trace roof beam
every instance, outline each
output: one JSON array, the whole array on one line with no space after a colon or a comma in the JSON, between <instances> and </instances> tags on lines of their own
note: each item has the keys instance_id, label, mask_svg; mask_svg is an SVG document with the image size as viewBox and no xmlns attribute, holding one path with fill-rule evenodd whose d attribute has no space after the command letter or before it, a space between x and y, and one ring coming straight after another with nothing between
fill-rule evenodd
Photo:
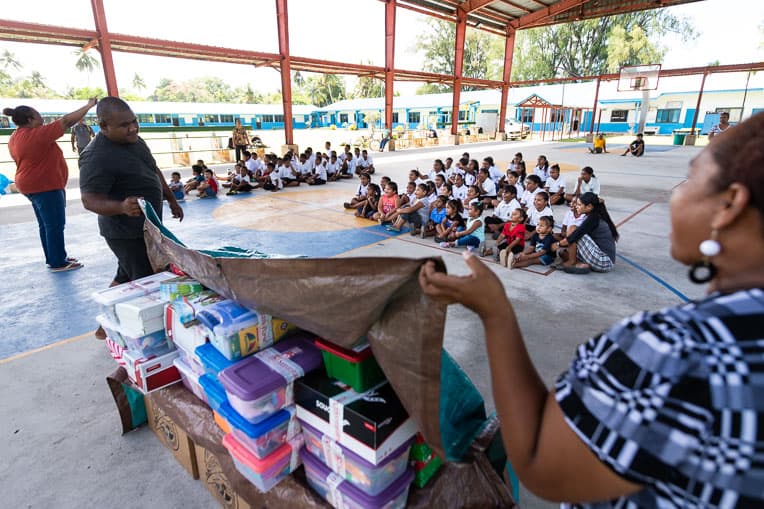
<instances>
[{"instance_id":1,"label":"roof beam","mask_svg":"<svg viewBox=\"0 0 764 509\"><path fill-rule=\"evenodd\" d=\"M497 0L467 0L460 4L458 8L463 11L469 14L470 13L478 10L492 3Z\"/></svg>"},{"instance_id":2,"label":"roof beam","mask_svg":"<svg viewBox=\"0 0 764 509\"><path fill-rule=\"evenodd\" d=\"M515 29L520 29L543 24L555 16L574 8L579 7L589 0L562 0L549 6L525 15L511 22L510 25Z\"/></svg>"}]
</instances>

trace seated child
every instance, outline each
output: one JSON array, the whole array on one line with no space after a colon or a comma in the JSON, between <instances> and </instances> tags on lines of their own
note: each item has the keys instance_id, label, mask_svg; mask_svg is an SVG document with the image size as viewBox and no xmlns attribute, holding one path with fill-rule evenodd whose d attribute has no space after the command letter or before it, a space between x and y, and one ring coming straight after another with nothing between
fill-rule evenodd
<instances>
[{"instance_id":1,"label":"seated child","mask_svg":"<svg viewBox=\"0 0 764 509\"><path fill-rule=\"evenodd\" d=\"M560 233L554 233L555 241L559 241L569 236L583 223L587 216L585 213L580 213L578 207L579 201L578 197L574 197L571 201L570 206L563 219Z\"/></svg>"},{"instance_id":2,"label":"seated child","mask_svg":"<svg viewBox=\"0 0 764 509\"><path fill-rule=\"evenodd\" d=\"M467 194L463 202L463 208L462 217L467 218L468 216L468 211L472 204L480 202L480 189L477 185L472 185L468 187Z\"/></svg>"},{"instance_id":3,"label":"seated child","mask_svg":"<svg viewBox=\"0 0 764 509\"><path fill-rule=\"evenodd\" d=\"M543 190L540 177L536 175L530 175L526 178L525 189L519 200L522 206L527 210L532 207L536 193L543 192Z\"/></svg>"},{"instance_id":4,"label":"seated child","mask_svg":"<svg viewBox=\"0 0 764 509\"><path fill-rule=\"evenodd\" d=\"M344 153L345 158L341 162L339 177L345 179L352 179L356 171L356 162L353 156L352 152L348 152L350 151Z\"/></svg>"},{"instance_id":5,"label":"seated child","mask_svg":"<svg viewBox=\"0 0 764 509\"><path fill-rule=\"evenodd\" d=\"M507 255L506 266L511 269L525 267L536 264L547 266L552 264L555 258L552 248L553 238L552 231L554 224L554 217L544 216L539 219L535 232L528 240L528 244L523 253L515 254L509 252Z\"/></svg>"},{"instance_id":6,"label":"seated child","mask_svg":"<svg viewBox=\"0 0 764 509\"><path fill-rule=\"evenodd\" d=\"M384 194L380 197L376 214L374 214L373 219L378 221L380 225L391 223L396 216L396 211L401 205L400 198L398 195L398 188L396 183L391 181L387 183L384 189Z\"/></svg>"},{"instance_id":7,"label":"seated child","mask_svg":"<svg viewBox=\"0 0 764 509\"><path fill-rule=\"evenodd\" d=\"M468 217L464 230L455 232L455 241L446 241L441 243L440 246L445 248L461 246L466 246L469 251L473 251L485 241L484 225L481 219L482 209L482 205L478 202L471 204L468 213Z\"/></svg>"},{"instance_id":8,"label":"seated child","mask_svg":"<svg viewBox=\"0 0 764 509\"><path fill-rule=\"evenodd\" d=\"M511 185L506 185L503 190L502 200L497 205L494 210L494 215L485 218L486 230L496 234L501 230L503 225L509 220L514 210L522 207L516 198L517 194L516 188Z\"/></svg>"},{"instance_id":9,"label":"seated child","mask_svg":"<svg viewBox=\"0 0 764 509\"><path fill-rule=\"evenodd\" d=\"M356 165L357 171L360 171L360 173L375 174L375 169L372 158L368 155L368 151L364 149L361 153L360 156L356 157Z\"/></svg>"},{"instance_id":10,"label":"seated child","mask_svg":"<svg viewBox=\"0 0 764 509\"><path fill-rule=\"evenodd\" d=\"M541 191L536 194L533 205L527 209L528 219L526 229L528 232L528 238L535 229L540 218L546 216L553 217L553 212L548 203L548 193Z\"/></svg>"},{"instance_id":11,"label":"seated child","mask_svg":"<svg viewBox=\"0 0 764 509\"><path fill-rule=\"evenodd\" d=\"M265 179L262 185L263 189L271 191L276 192L283 189L283 183L281 178L280 169L275 167L275 165L273 162L269 162L267 165L266 175L263 178Z\"/></svg>"},{"instance_id":12,"label":"seated child","mask_svg":"<svg viewBox=\"0 0 764 509\"><path fill-rule=\"evenodd\" d=\"M204 168L198 164L192 166L192 170L193 174L192 178L186 181L184 188L185 193L187 194L191 191L197 189L200 183L204 182Z\"/></svg>"},{"instance_id":13,"label":"seated child","mask_svg":"<svg viewBox=\"0 0 764 509\"><path fill-rule=\"evenodd\" d=\"M343 205L345 209L351 209L361 207L366 200L368 185L370 184L371 178L369 174L362 173L360 176L360 182L357 188L355 196L351 200L350 202L345 202Z\"/></svg>"},{"instance_id":14,"label":"seated child","mask_svg":"<svg viewBox=\"0 0 764 509\"><path fill-rule=\"evenodd\" d=\"M451 188L451 195L454 199L463 200L466 198L467 192L468 187L464 183L463 175L459 173L454 173L452 177L453 179L453 184Z\"/></svg>"},{"instance_id":15,"label":"seated child","mask_svg":"<svg viewBox=\"0 0 764 509\"><path fill-rule=\"evenodd\" d=\"M332 151L331 155L327 163L326 168L329 181L336 181L340 176L340 172L341 164L337 158L336 152Z\"/></svg>"},{"instance_id":16,"label":"seated child","mask_svg":"<svg viewBox=\"0 0 764 509\"><path fill-rule=\"evenodd\" d=\"M379 204L380 190L379 185L372 183L368 184L366 199L358 206L355 216L370 219L377 213Z\"/></svg>"},{"instance_id":17,"label":"seated child","mask_svg":"<svg viewBox=\"0 0 764 509\"><path fill-rule=\"evenodd\" d=\"M435 235L436 233L436 227L442 223L446 216L446 205L447 199L445 196L441 195L434 200L430 209L428 221L422 229L421 234L422 238Z\"/></svg>"},{"instance_id":18,"label":"seated child","mask_svg":"<svg viewBox=\"0 0 764 509\"><path fill-rule=\"evenodd\" d=\"M524 251L525 243L525 223L527 216L525 212L520 208L516 208L510 217L510 221L504 224L502 231L497 240L496 255L501 266L508 267L508 259L510 254L518 254Z\"/></svg>"},{"instance_id":19,"label":"seated child","mask_svg":"<svg viewBox=\"0 0 764 509\"><path fill-rule=\"evenodd\" d=\"M382 176L380 179L380 181L379 186L381 190L385 190L384 189L391 181L390 177L386 176Z\"/></svg>"},{"instance_id":20,"label":"seated child","mask_svg":"<svg viewBox=\"0 0 764 509\"><path fill-rule=\"evenodd\" d=\"M252 191L253 188L249 172L245 165L240 165L237 174L232 177L230 189L227 195L235 195L239 193L246 193Z\"/></svg>"},{"instance_id":21,"label":"seated child","mask_svg":"<svg viewBox=\"0 0 764 509\"><path fill-rule=\"evenodd\" d=\"M307 182L310 185L323 185L327 183L328 176L326 166L326 160L317 157L315 165L312 171L312 175L308 177Z\"/></svg>"},{"instance_id":22,"label":"seated child","mask_svg":"<svg viewBox=\"0 0 764 509\"><path fill-rule=\"evenodd\" d=\"M415 235L419 234L422 227L426 224L428 216L427 188L427 184L421 184L416 187L414 200L405 205L398 208L397 213L397 217L392 224L386 228L388 231L399 232L404 224L408 224L411 235Z\"/></svg>"},{"instance_id":23,"label":"seated child","mask_svg":"<svg viewBox=\"0 0 764 509\"><path fill-rule=\"evenodd\" d=\"M168 186L173 194L177 201L184 201L185 194L184 189L184 185L181 181L181 174L178 172L172 172L170 182L168 182Z\"/></svg>"},{"instance_id":24,"label":"seated child","mask_svg":"<svg viewBox=\"0 0 764 509\"><path fill-rule=\"evenodd\" d=\"M440 224L437 224L435 229L436 235L434 240L439 243L447 241L454 241L456 232L464 228L464 220L462 216L463 208L462 201L453 199L446 202L446 214Z\"/></svg>"},{"instance_id":25,"label":"seated child","mask_svg":"<svg viewBox=\"0 0 764 509\"><path fill-rule=\"evenodd\" d=\"M291 161L291 154L287 154L282 160L282 164L278 169L282 183L282 187L296 186L300 186L300 174Z\"/></svg>"},{"instance_id":26,"label":"seated child","mask_svg":"<svg viewBox=\"0 0 764 509\"><path fill-rule=\"evenodd\" d=\"M204 175L205 179L203 183L202 181L197 188L199 198L212 198L216 197L218 192L219 186L217 181L215 178L213 171L209 169L204 169Z\"/></svg>"},{"instance_id":27,"label":"seated child","mask_svg":"<svg viewBox=\"0 0 764 509\"><path fill-rule=\"evenodd\" d=\"M401 194L400 198L402 205L406 205L413 202L415 198L416 188L419 184L415 182L410 180L407 184L405 193ZM424 184L424 182L421 183Z\"/></svg>"},{"instance_id":28,"label":"seated child","mask_svg":"<svg viewBox=\"0 0 764 509\"><path fill-rule=\"evenodd\" d=\"M565 200L565 196L566 184L564 176L561 175L559 165L554 163L550 168L549 173L549 177L545 183L544 189L550 195L550 205L562 204Z\"/></svg>"}]
</instances>

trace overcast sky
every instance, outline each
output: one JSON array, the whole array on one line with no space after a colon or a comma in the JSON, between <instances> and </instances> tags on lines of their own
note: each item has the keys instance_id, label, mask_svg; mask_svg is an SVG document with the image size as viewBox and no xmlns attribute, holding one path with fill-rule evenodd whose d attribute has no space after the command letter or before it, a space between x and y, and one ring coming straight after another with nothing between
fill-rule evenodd
<instances>
[{"instance_id":1,"label":"overcast sky","mask_svg":"<svg viewBox=\"0 0 764 509\"><path fill-rule=\"evenodd\" d=\"M226 0L202 3L176 0L137 0L125 1L103 0L109 27L113 32L268 52L278 52L274 0L257 0L247 3ZM293 55L358 63L368 61L381 67L384 63L384 3L377 0L289 0L290 50ZM664 68L699 66L718 60L723 64L743 63L764 60L764 52L760 46L764 37L759 27L764 23L764 0L705 0L669 9L672 13L687 16L699 34L697 40L687 43L668 40L670 49L663 63ZM233 86L242 86L248 82L261 92L280 89L278 73L271 69L257 69L252 66L210 63L115 53L118 86L130 90L133 74L138 71L151 91L161 77L179 80L208 75L220 76ZM0 42L0 51L6 49L15 53L24 66L23 72L40 71L53 89L63 92L67 86L104 86L102 70L89 75L74 70L74 48ZM0 18L46 24L92 29L93 23L89 0L35 0L23 2L3 2ZM424 28L421 15L399 8L397 16L396 68L419 70L422 57L412 52L416 34ZM412 93L419 84L395 84L402 93Z\"/></svg>"}]
</instances>

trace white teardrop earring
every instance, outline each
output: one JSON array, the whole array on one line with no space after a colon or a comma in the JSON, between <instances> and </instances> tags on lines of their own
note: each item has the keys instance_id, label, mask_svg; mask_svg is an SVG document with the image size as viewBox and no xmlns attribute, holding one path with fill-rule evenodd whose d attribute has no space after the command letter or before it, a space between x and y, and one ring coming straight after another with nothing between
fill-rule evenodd
<instances>
[{"instance_id":1,"label":"white teardrop earring","mask_svg":"<svg viewBox=\"0 0 764 509\"><path fill-rule=\"evenodd\" d=\"M710 239L704 240L699 246L699 250L703 257L702 259L691 266L689 273L689 277L692 282L698 284L705 284L714 278L717 274L717 270L715 266L710 260L711 257L716 256L721 253L722 249L721 245L717 240L718 234L718 230L712 230Z\"/></svg>"}]
</instances>

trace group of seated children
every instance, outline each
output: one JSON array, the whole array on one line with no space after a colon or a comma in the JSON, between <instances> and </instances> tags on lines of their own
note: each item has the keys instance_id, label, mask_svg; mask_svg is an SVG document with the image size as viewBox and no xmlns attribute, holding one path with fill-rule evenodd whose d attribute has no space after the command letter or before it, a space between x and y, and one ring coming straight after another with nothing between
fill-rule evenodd
<instances>
[{"instance_id":1,"label":"group of seated children","mask_svg":"<svg viewBox=\"0 0 764 509\"><path fill-rule=\"evenodd\" d=\"M383 176L378 184L372 182L372 175L363 174L355 196L343 207L356 210L355 216L379 221L388 231L400 232L405 225L413 236L432 237L443 248L463 246L472 251L483 245L483 256L492 256L507 268L524 267L535 264L550 265L555 259L551 244L569 235L587 218L581 211L578 196L591 192L599 195L599 183L591 167L583 167L574 190L569 190L557 164L550 165L545 156L539 156L533 174L527 175L521 153L517 153L505 174L497 171L492 158L487 156L480 164L466 153L455 164L450 157L443 161L436 159L430 172L424 175L417 169L411 170L405 191L399 193L398 184ZM551 205L566 204L570 205L559 233L554 233L554 219ZM486 234L496 241L496 248L486 249ZM488 209L494 209L491 215L483 212Z\"/></svg>"},{"instance_id":2,"label":"group of seated children","mask_svg":"<svg viewBox=\"0 0 764 509\"><path fill-rule=\"evenodd\" d=\"M193 176L184 184L180 181L180 173L174 172L168 185L179 201L194 190L200 198L216 197L220 186L228 189L227 195L247 193L260 188L274 192L290 186L298 186L303 183L310 185L321 185L341 179L351 179L356 175L372 175L375 171L373 161L366 150L356 149L352 152L349 145L345 145L343 152L338 155L336 151L332 150L330 142L326 142L326 153L315 152L309 147L297 157L291 150L282 157L273 154L266 154L261 160L257 153L243 152L244 159L237 162L233 170L226 176L218 176L200 160L192 167Z\"/></svg>"}]
</instances>

